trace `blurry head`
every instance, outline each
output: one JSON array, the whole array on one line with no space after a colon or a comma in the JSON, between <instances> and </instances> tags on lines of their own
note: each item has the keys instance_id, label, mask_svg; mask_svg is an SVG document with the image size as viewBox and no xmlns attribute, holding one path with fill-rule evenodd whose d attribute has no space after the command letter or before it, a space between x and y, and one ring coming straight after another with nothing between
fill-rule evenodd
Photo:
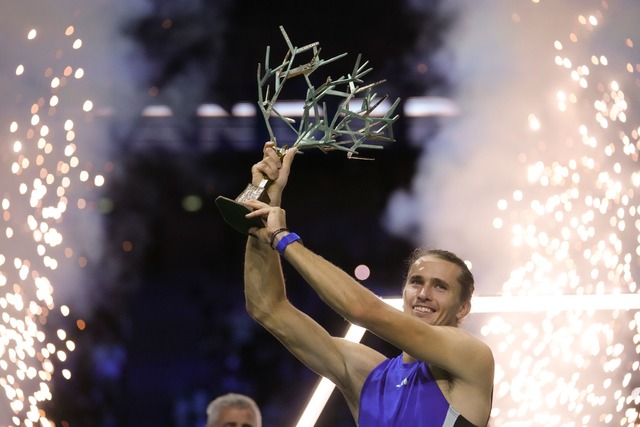
<instances>
[{"instance_id":1,"label":"blurry head","mask_svg":"<svg viewBox=\"0 0 640 427\"><path fill-rule=\"evenodd\" d=\"M255 401L251 398L245 395L233 393L228 393L217 398L210 402L207 408L207 422L206 427L262 427L261 413Z\"/></svg>"},{"instance_id":2,"label":"blurry head","mask_svg":"<svg viewBox=\"0 0 640 427\"><path fill-rule=\"evenodd\" d=\"M471 306L470 302L474 289L474 280L472 275L464 261L450 251L437 249L416 249L408 259L408 271L403 290L404 311L409 313L433 325L457 326L464 317L469 313Z\"/></svg>"}]
</instances>

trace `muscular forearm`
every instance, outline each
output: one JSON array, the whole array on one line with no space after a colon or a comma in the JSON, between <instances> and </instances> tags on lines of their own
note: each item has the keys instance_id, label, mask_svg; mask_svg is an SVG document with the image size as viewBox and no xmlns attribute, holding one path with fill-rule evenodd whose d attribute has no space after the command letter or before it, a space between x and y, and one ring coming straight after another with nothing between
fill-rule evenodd
<instances>
[{"instance_id":1,"label":"muscular forearm","mask_svg":"<svg viewBox=\"0 0 640 427\"><path fill-rule=\"evenodd\" d=\"M247 242L246 248L244 270L244 279L246 306L249 314L261 323L265 321L265 316L272 312L275 306L286 298L285 294L284 281L280 261L276 252L271 249L268 244L261 242L257 239L250 237Z\"/></svg>"},{"instance_id":2,"label":"muscular forearm","mask_svg":"<svg viewBox=\"0 0 640 427\"><path fill-rule=\"evenodd\" d=\"M353 352L358 358L362 357L363 351L356 351L352 345L341 339L333 339L326 330L311 318L293 306L286 297L279 255L265 243L261 243L256 239L250 238L247 244L245 268L245 289L247 308L250 315L283 344L298 359L315 372L328 378L343 389L353 386L351 381L346 375L344 358ZM357 390L365 379L363 374ZM371 358L371 353L363 352Z\"/></svg>"},{"instance_id":3,"label":"muscular forearm","mask_svg":"<svg viewBox=\"0 0 640 427\"><path fill-rule=\"evenodd\" d=\"M312 287L317 292L321 299L350 322L364 326L362 322L366 322L366 315L376 304L380 303L380 299L345 272L327 260L309 250L299 243L295 243L288 246L284 253L285 258Z\"/></svg>"}]
</instances>

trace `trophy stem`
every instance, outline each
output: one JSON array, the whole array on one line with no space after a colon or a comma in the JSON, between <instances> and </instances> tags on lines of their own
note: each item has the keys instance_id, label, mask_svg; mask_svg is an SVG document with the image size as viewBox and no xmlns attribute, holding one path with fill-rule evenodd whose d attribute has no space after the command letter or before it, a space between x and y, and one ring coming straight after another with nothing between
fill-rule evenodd
<instances>
[{"instance_id":1,"label":"trophy stem","mask_svg":"<svg viewBox=\"0 0 640 427\"><path fill-rule=\"evenodd\" d=\"M245 215L252 211L241 203L251 200L258 200L269 204L269 199L266 190L272 181L266 178L261 180L258 186L249 183L243 192L234 200L222 196L216 197L216 204L226 222L236 230L248 236L250 228L255 227L259 228L264 226L262 220L258 218L247 219Z\"/></svg>"},{"instance_id":2,"label":"trophy stem","mask_svg":"<svg viewBox=\"0 0 640 427\"><path fill-rule=\"evenodd\" d=\"M261 181L258 186L254 186L253 184L249 183L245 189L240 195L236 197L235 201L239 202L239 203L251 200L258 200L268 204L270 200L266 192L267 188L272 181L264 177Z\"/></svg>"}]
</instances>

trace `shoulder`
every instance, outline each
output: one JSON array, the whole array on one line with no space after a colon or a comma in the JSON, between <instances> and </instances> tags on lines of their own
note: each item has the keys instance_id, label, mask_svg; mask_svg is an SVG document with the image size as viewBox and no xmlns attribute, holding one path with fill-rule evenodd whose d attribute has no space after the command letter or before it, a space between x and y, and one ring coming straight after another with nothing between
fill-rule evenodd
<instances>
[{"instance_id":1,"label":"shoulder","mask_svg":"<svg viewBox=\"0 0 640 427\"><path fill-rule=\"evenodd\" d=\"M476 382L484 383L493 379L495 362L492 349L489 345L468 331L455 327L442 326L436 327L444 337L440 342L440 351L437 356L432 360L427 360L431 366L436 366L441 369L450 373L454 378L469 382L478 383Z\"/></svg>"},{"instance_id":2,"label":"shoulder","mask_svg":"<svg viewBox=\"0 0 640 427\"><path fill-rule=\"evenodd\" d=\"M492 349L488 344L471 333L465 330L459 328L455 328L461 333L464 338L464 343L463 347L466 358L470 363L478 365L476 369L487 369L491 366L491 372L495 363Z\"/></svg>"}]
</instances>

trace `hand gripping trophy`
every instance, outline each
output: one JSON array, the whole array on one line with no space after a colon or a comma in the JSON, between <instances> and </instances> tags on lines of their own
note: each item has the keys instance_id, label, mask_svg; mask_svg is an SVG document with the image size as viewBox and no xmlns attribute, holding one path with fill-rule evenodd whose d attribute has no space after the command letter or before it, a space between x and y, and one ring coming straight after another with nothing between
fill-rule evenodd
<instances>
[{"instance_id":1,"label":"hand gripping trophy","mask_svg":"<svg viewBox=\"0 0 640 427\"><path fill-rule=\"evenodd\" d=\"M282 25L280 29L288 48L287 52L281 64L272 69L270 65L270 46L266 48L264 74L259 63L257 72L258 90L258 104L261 111L269 134L270 140L277 143L270 120L282 120L296 137L292 147L297 147L298 152L310 148L317 148L324 151L340 150L345 152L349 159L362 159L359 155L359 149L382 149L381 145L374 142L394 142L392 126L399 116L393 114L400 100L396 100L382 115L374 111L386 100L387 96L378 97L371 89L386 81L382 80L364 85L363 77L373 69L367 67L368 61L361 64L361 56L358 55L352 72L336 79L329 77L320 86L315 87L310 78L311 74L320 67L344 57L347 52L327 60L321 59L319 41L300 47L294 47ZM250 211L242 202L256 199L268 203L268 197L265 190L271 182L266 178L257 186L249 183L245 190L233 200L222 196L216 197L216 203L226 222L239 232L246 234L251 227L263 227L261 221L256 218L248 220L244 215ZM303 77L308 85L302 113L298 123L294 119L281 115L276 108L276 103L285 84L290 78ZM328 117L328 112L325 97L338 97L339 103L332 117ZM312 55L309 62L295 65L299 54L310 51ZM276 147L276 150L282 157L288 146Z\"/></svg>"}]
</instances>

